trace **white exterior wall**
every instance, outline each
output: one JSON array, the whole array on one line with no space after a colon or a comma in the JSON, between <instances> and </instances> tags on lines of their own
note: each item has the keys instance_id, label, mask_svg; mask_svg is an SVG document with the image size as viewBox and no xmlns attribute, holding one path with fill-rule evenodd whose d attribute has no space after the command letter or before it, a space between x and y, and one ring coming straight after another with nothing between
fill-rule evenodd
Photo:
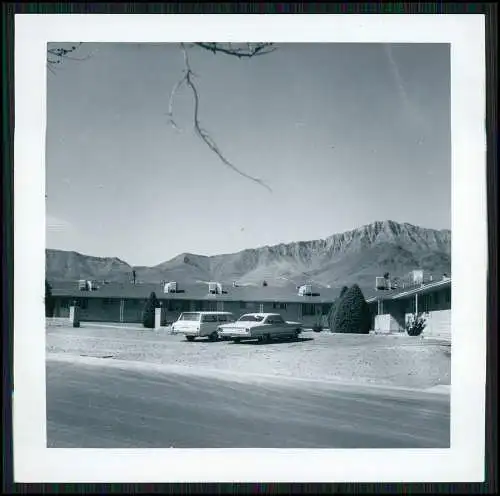
<instances>
[{"instance_id":1,"label":"white exterior wall","mask_svg":"<svg viewBox=\"0 0 500 496\"><path fill-rule=\"evenodd\" d=\"M374 328L375 332L383 332L387 333L394 332L400 332L403 330L395 318L390 314L379 315L375 316L375 323Z\"/></svg>"}]
</instances>

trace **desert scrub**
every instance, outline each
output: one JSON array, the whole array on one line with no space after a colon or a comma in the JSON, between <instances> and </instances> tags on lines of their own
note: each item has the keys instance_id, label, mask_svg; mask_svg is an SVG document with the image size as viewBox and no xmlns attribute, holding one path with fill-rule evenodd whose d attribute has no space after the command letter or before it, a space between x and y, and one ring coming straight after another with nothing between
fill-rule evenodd
<instances>
[{"instance_id":1,"label":"desert scrub","mask_svg":"<svg viewBox=\"0 0 500 496\"><path fill-rule=\"evenodd\" d=\"M422 333L426 325L426 319L423 313L417 313L419 314L414 314L409 317L406 323L406 331L409 336L420 336Z\"/></svg>"}]
</instances>

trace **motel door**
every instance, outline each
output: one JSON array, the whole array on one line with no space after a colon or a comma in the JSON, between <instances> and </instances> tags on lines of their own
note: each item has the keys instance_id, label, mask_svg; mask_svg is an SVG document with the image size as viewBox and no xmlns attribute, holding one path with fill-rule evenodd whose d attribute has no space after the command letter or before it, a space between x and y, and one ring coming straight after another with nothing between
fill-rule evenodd
<instances>
[{"instance_id":1,"label":"motel door","mask_svg":"<svg viewBox=\"0 0 500 496\"><path fill-rule=\"evenodd\" d=\"M217 301L217 311L221 311L220 312L224 311L224 302L222 301Z\"/></svg>"}]
</instances>

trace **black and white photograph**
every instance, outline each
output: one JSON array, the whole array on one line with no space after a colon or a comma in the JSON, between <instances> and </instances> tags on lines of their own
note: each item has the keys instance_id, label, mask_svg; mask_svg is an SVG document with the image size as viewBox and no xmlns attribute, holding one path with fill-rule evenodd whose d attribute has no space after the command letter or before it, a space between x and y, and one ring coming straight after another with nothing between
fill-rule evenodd
<instances>
[{"instance_id":1,"label":"black and white photograph","mask_svg":"<svg viewBox=\"0 0 500 496\"><path fill-rule=\"evenodd\" d=\"M480 481L484 451L485 297L483 287L486 276L484 198L484 23L481 16L355 16L302 16L303 29L297 33L297 19L258 20L259 16L203 16L163 16L148 21L140 16L111 16L107 23L88 16L18 16L16 55L16 93L16 159L15 372L15 400L24 405L15 411L14 433L17 470L27 482L37 478L61 481L146 480L150 481L301 480L395 480L406 476L423 482L471 475ZM21 71L36 54L32 76ZM29 286L30 296L17 297Z\"/></svg>"}]
</instances>

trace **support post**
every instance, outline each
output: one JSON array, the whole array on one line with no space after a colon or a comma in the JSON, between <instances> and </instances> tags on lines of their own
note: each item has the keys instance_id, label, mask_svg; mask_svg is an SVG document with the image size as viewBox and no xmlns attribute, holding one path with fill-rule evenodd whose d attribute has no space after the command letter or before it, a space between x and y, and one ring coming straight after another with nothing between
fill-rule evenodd
<instances>
[{"instance_id":1,"label":"support post","mask_svg":"<svg viewBox=\"0 0 500 496\"><path fill-rule=\"evenodd\" d=\"M75 304L71 306L70 307L69 320L73 327L80 327L80 307Z\"/></svg>"},{"instance_id":2,"label":"support post","mask_svg":"<svg viewBox=\"0 0 500 496\"><path fill-rule=\"evenodd\" d=\"M125 301L126 300L122 299L120 301L120 308L119 319L120 323L123 323L124 321L124 313Z\"/></svg>"},{"instance_id":3,"label":"support post","mask_svg":"<svg viewBox=\"0 0 500 496\"><path fill-rule=\"evenodd\" d=\"M160 306L156 308L155 309L155 313L154 326L155 330L160 329L161 327L162 307L160 302Z\"/></svg>"}]
</instances>

